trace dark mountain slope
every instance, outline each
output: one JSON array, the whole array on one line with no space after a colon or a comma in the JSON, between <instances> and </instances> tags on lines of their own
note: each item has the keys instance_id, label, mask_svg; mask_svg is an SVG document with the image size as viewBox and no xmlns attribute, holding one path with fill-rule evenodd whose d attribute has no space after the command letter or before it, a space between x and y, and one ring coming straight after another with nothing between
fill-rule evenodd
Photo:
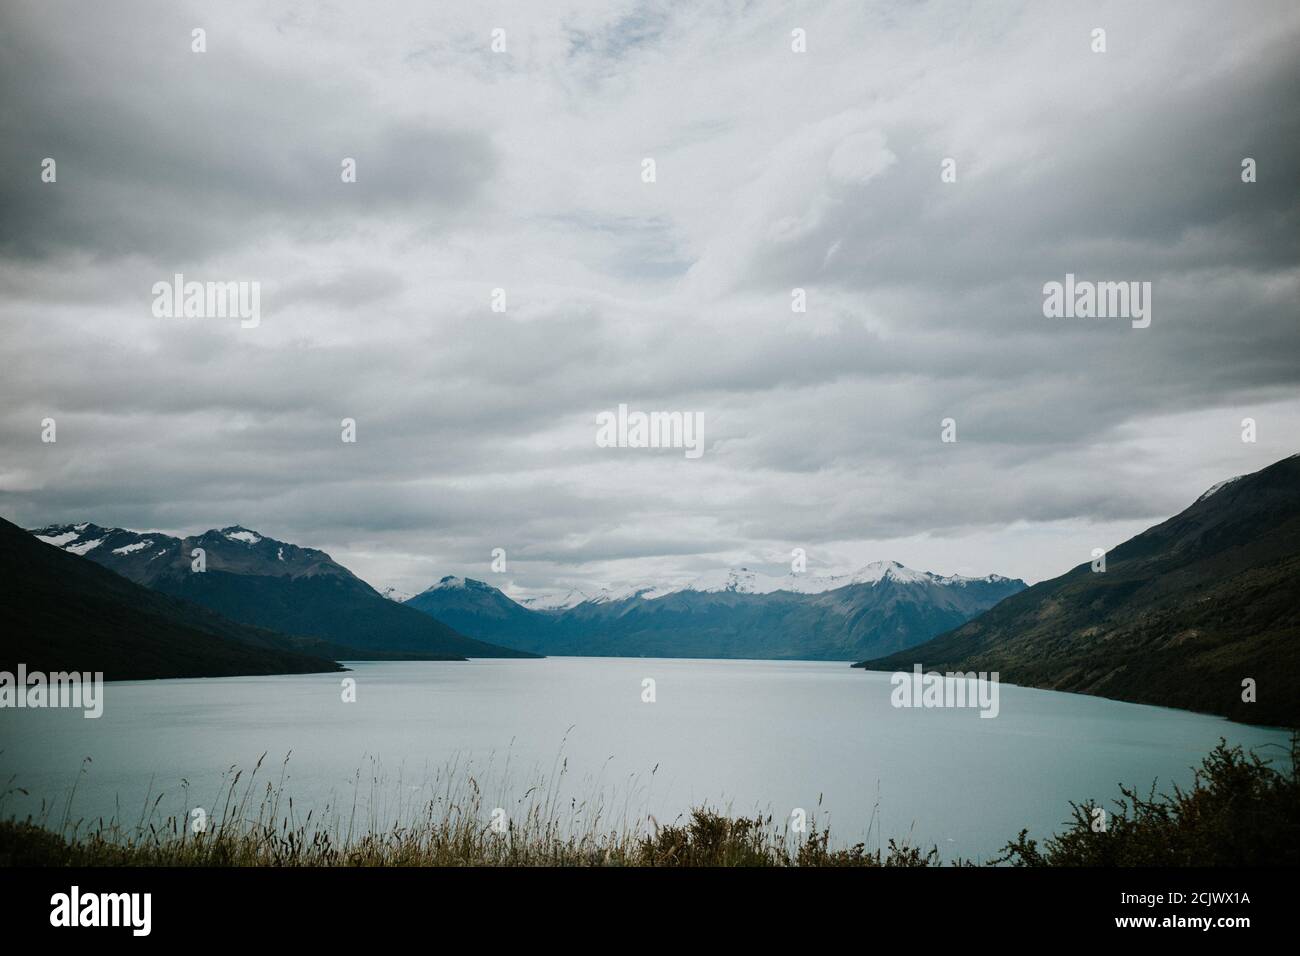
<instances>
[{"instance_id":1,"label":"dark mountain slope","mask_svg":"<svg viewBox=\"0 0 1300 956\"><path fill-rule=\"evenodd\" d=\"M1300 725L1300 456L1293 456L1257 472L1217 486L1179 514L1109 551L1105 573L1093 573L1088 563L1009 598L968 623L913 649L856 665L878 670L909 670L917 662L927 669L999 671L1005 682L1209 712L1252 723ZM1242 681L1250 677L1257 682L1257 702L1242 702Z\"/></svg>"},{"instance_id":2,"label":"dark mountain slope","mask_svg":"<svg viewBox=\"0 0 1300 956\"><path fill-rule=\"evenodd\" d=\"M271 539L237 525L182 539L156 533L140 533L85 524L40 528L32 534L158 591L200 604L238 622L316 639L352 649L357 657L461 660L468 657L526 657L533 656L466 637L440 621L387 599L324 552ZM207 567L202 573L191 569L195 549L201 549Z\"/></svg>"},{"instance_id":3,"label":"dark mountain slope","mask_svg":"<svg viewBox=\"0 0 1300 956\"><path fill-rule=\"evenodd\" d=\"M404 606L432 616L463 633L483 640L498 641L529 650L537 650L547 642L537 640L538 636L549 632L552 622L548 616L522 607L495 587L473 579L446 576L435 585L406 601Z\"/></svg>"},{"instance_id":4,"label":"dark mountain slope","mask_svg":"<svg viewBox=\"0 0 1300 956\"><path fill-rule=\"evenodd\" d=\"M315 644L225 620L211 611L145 588L94 564L40 542L22 529L0 518L0 669L14 672L19 662L36 671L101 671L107 680L229 676L337 671L344 669L333 661L301 652L301 648L315 649Z\"/></svg>"}]
</instances>

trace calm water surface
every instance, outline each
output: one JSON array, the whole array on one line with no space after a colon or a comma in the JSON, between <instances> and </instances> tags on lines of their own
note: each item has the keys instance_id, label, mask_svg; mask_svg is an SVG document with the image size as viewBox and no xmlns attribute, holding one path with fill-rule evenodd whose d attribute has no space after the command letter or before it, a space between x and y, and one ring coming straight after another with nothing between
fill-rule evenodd
<instances>
[{"instance_id":1,"label":"calm water surface","mask_svg":"<svg viewBox=\"0 0 1300 956\"><path fill-rule=\"evenodd\" d=\"M23 787L29 794L6 797L5 815L39 813L42 800L62 810L75 780L72 817L140 820L144 806L162 793L159 814L180 814L211 799L232 766L250 768L265 751L264 778L276 781L287 754L287 788L300 814L313 807L349 817L355 797L362 821L394 818L444 784L449 764L468 769L482 786L487 805L516 806L519 796L541 777L552 781L546 791L566 800L603 797L608 820L651 813L664 822L705 801L737 813L770 812L780 821L798 806L829 820L838 843L895 836L938 846L944 857L987 858L1025 826L1037 837L1052 833L1069 817L1068 801L1118 797L1117 784L1188 784L1193 767L1221 736L1248 747L1286 743L1286 733L1189 713L1002 685L999 717L981 720L976 710L907 710L891 708L889 674L863 672L838 663L637 659L554 658L457 663L361 662L349 674L112 683L106 686L104 717L91 721L72 711L0 710L0 788ZM340 701L343 676L357 679L357 702ZM644 678L655 679L656 702L641 701Z\"/></svg>"}]
</instances>

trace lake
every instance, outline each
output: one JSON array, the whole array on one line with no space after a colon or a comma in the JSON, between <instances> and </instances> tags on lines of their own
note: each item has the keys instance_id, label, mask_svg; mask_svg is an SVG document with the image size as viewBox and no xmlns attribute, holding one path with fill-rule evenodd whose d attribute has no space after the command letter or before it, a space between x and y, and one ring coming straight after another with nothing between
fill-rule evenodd
<instances>
[{"instance_id":1,"label":"lake","mask_svg":"<svg viewBox=\"0 0 1300 956\"><path fill-rule=\"evenodd\" d=\"M299 818L314 807L318 819L356 819L384 826L445 786L452 765L473 775L488 806L517 807L520 796L541 778L549 782L545 791L562 802L602 799L610 824L652 813L662 823L703 802L747 814L763 811L783 822L796 807L830 825L837 844L897 837L939 847L943 857L988 858L1026 826L1038 838L1054 831L1069 817L1069 802L1118 797L1118 784L1189 784L1192 769L1220 738L1248 747L1287 743L1287 733L1174 710L1002 685L998 717L986 720L974 709L901 709L891 706L890 676L823 662L552 658L465 662L360 662L347 674L110 683L98 721L69 710L0 710L0 789L23 787L30 795L8 795L4 815L37 814L44 799L56 824L75 781L71 818L114 817L133 825L161 792L158 814L181 816L212 799L231 767L250 768L267 753L258 781L278 782L282 769ZM356 679L356 702L342 702L344 677ZM655 702L643 702L643 680L654 680Z\"/></svg>"}]
</instances>

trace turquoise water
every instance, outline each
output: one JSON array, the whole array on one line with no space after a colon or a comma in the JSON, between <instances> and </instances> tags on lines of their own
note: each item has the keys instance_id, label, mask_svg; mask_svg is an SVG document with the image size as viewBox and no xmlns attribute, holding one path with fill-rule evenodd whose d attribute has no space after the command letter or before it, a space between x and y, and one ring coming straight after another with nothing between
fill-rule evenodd
<instances>
[{"instance_id":1,"label":"turquoise water","mask_svg":"<svg viewBox=\"0 0 1300 956\"><path fill-rule=\"evenodd\" d=\"M44 800L59 821L73 782L72 818L114 817L133 824L160 793L159 815L180 814L211 801L231 767L250 768L266 752L259 780L277 781L283 769L297 815L353 820L386 822L444 788L449 765L474 775L487 805L514 808L527 787L546 777L549 795L593 803L603 794L606 821L652 813L662 823L701 802L785 820L796 807L830 823L838 843L901 837L938 846L943 856L988 857L1024 827L1043 837L1069 817L1068 801L1118 797L1118 784L1188 784L1194 767L1221 736L1249 747L1287 743L1285 732L1172 710L1002 685L998 717L985 720L973 709L899 709L891 706L889 676L822 662L553 658L544 660L355 663L350 674L113 683L106 686L104 716L88 721L77 711L0 709L0 779L29 792L6 797L5 816L37 815ZM356 679L356 702L342 702L342 678ZM643 702L645 679L654 680L655 702Z\"/></svg>"}]
</instances>

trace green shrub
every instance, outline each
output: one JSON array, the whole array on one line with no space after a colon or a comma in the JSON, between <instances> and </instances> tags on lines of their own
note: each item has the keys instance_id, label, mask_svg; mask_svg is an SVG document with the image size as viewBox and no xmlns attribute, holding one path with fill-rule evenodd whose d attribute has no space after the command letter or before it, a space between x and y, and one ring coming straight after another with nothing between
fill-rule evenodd
<instances>
[{"instance_id":1,"label":"green shrub","mask_svg":"<svg viewBox=\"0 0 1300 956\"><path fill-rule=\"evenodd\" d=\"M1145 797L1134 788L1122 787L1115 812L1107 814L1105 830L1093 832L1094 804L1071 804L1073 814L1066 830L1045 841L1042 849L1022 831L997 861L1022 866L1239 866L1300 864L1300 736L1292 736L1288 772L1278 771L1256 754L1247 754L1238 746L1228 747L1224 739L1204 760L1189 790L1175 788L1173 794L1156 795L1154 785Z\"/></svg>"}]
</instances>

